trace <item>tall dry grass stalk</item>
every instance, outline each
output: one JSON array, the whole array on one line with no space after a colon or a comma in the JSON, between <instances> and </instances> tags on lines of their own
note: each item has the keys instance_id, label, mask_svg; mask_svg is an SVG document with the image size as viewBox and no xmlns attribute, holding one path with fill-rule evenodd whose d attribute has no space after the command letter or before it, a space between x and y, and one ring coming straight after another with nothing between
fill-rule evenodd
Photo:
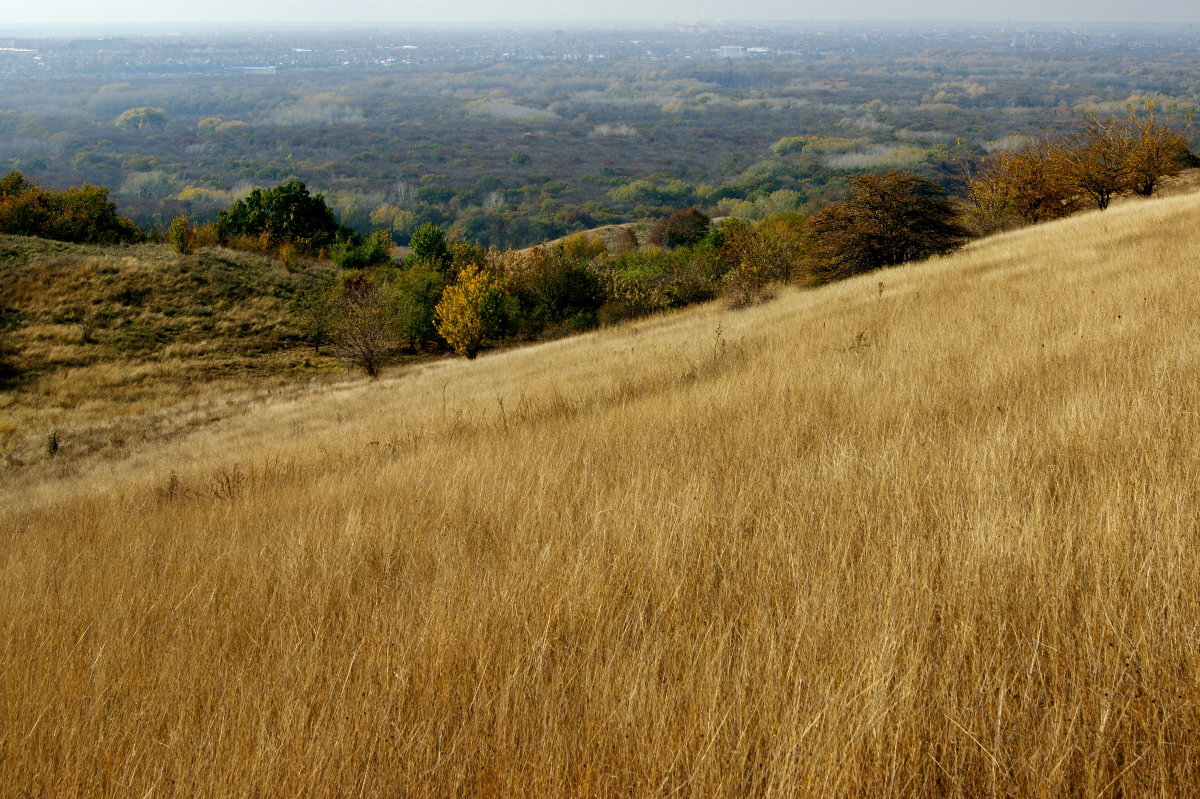
<instances>
[{"instance_id":1,"label":"tall dry grass stalk","mask_svg":"<svg viewBox=\"0 0 1200 799\"><path fill-rule=\"evenodd\" d=\"M37 797L1177 796L1200 785L1199 302L1195 265L1200 246L1200 194L1121 207L984 241L956 257L879 273L735 313L710 307L566 341L452 362L284 401L266 399L208 430L4 496L0 540L0 794Z\"/></svg>"}]
</instances>

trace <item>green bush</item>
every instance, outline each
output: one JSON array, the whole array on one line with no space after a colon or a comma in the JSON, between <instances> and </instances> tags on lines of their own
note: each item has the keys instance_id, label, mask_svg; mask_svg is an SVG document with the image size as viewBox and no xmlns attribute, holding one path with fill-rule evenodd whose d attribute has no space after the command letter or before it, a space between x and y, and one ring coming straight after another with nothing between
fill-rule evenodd
<instances>
[{"instance_id":1,"label":"green bush","mask_svg":"<svg viewBox=\"0 0 1200 799\"><path fill-rule=\"evenodd\" d=\"M352 241L341 241L330 250L330 258L341 267L349 269L362 269L388 263L392 260L391 251L393 244L389 233L385 231L377 231L365 240L356 242Z\"/></svg>"},{"instance_id":2,"label":"green bush","mask_svg":"<svg viewBox=\"0 0 1200 799\"><path fill-rule=\"evenodd\" d=\"M446 274L426 263L422 263L403 270L396 270L390 284L390 295L396 308L396 331L400 346L410 351L418 351L438 346L439 338L434 321L436 308L447 283Z\"/></svg>"},{"instance_id":3,"label":"green bush","mask_svg":"<svg viewBox=\"0 0 1200 799\"><path fill-rule=\"evenodd\" d=\"M427 262L442 268L449 266L451 255L445 234L440 227L432 222L426 222L415 229L409 239L408 245L411 251L412 258L417 261Z\"/></svg>"},{"instance_id":4,"label":"green bush","mask_svg":"<svg viewBox=\"0 0 1200 799\"><path fill-rule=\"evenodd\" d=\"M268 190L256 189L247 197L234 203L230 208L218 214L217 223L218 233L222 242L227 244L240 239L264 239L271 250L285 244L291 244L304 255L315 256L341 242L354 242L358 238L353 231L339 224L333 212L325 202L323 195L311 195L302 181L292 181Z\"/></svg>"}]
</instances>

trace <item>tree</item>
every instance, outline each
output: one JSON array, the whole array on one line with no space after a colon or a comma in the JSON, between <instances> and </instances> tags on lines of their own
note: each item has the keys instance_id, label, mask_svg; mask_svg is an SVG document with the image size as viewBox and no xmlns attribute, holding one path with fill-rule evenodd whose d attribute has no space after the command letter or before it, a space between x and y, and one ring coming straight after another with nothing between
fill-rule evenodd
<instances>
[{"instance_id":1,"label":"tree","mask_svg":"<svg viewBox=\"0 0 1200 799\"><path fill-rule=\"evenodd\" d=\"M19 196L25 193L37 189L36 185L27 180L21 171L12 171L0 179L0 200L6 199Z\"/></svg>"},{"instance_id":2,"label":"tree","mask_svg":"<svg viewBox=\"0 0 1200 799\"><path fill-rule=\"evenodd\" d=\"M182 254L187 255L192 253L194 249L195 238L190 219L185 216L179 216L172 219L167 231L167 239L173 249Z\"/></svg>"},{"instance_id":3,"label":"tree","mask_svg":"<svg viewBox=\"0 0 1200 799\"><path fill-rule=\"evenodd\" d=\"M1131 169L1134 141L1127 125L1117 118L1104 119L1091 114L1077 124L1077 130L1059 144L1066 164L1066 172L1072 185L1095 204L1099 210L1106 210L1113 197L1128 189L1134 180Z\"/></svg>"},{"instance_id":4,"label":"tree","mask_svg":"<svg viewBox=\"0 0 1200 799\"><path fill-rule=\"evenodd\" d=\"M175 185L170 175L163 170L133 172L127 177L118 190L118 194L127 196L162 199L176 193Z\"/></svg>"},{"instance_id":5,"label":"tree","mask_svg":"<svg viewBox=\"0 0 1200 799\"><path fill-rule=\"evenodd\" d=\"M1140 113L1132 110L1122 117L1087 116L1078 121L1073 134L1030 141L1016 149L989 156L978 173L967 180L967 220L978 233L990 233L1020 223L1031 224L1068 215L1089 202L1104 211L1115 196L1129 192L1150 197L1164 178L1175 175L1188 165L1191 155L1185 138L1155 114L1152 102Z\"/></svg>"},{"instance_id":6,"label":"tree","mask_svg":"<svg viewBox=\"0 0 1200 799\"><path fill-rule=\"evenodd\" d=\"M131 221L117 214L115 204L109 201L107 189L88 184L78 187L71 187L56 194L57 217L50 226L49 237L67 241L112 244L136 241L141 238L141 233Z\"/></svg>"},{"instance_id":7,"label":"tree","mask_svg":"<svg viewBox=\"0 0 1200 799\"><path fill-rule=\"evenodd\" d=\"M14 235L37 236L44 236L53 212L50 200L39 187L25 179L20 171L12 171L0 180L0 232Z\"/></svg>"},{"instance_id":8,"label":"tree","mask_svg":"<svg viewBox=\"0 0 1200 799\"><path fill-rule=\"evenodd\" d=\"M348 275L333 302L331 336L338 355L345 361L361 368L372 378L378 377L380 368L396 350L396 322L394 310L381 286L362 273L358 272Z\"/></svg>"},{"instance_id":9,"label":"tree","mask_svg":"<svg viewBox=\"0 0 1200 799\"><path fill-rule=\"evenodd\" d=\"M651 242L670 248L694 245L703 239L710 229L711 219L694 207L674 210L669 217L658 225L651 235Z\"/></svg>"},{"instance_id":10,"label":"tree","mask_svg":"<svg viewBox=\"0 0 1200 799\"><path fill-rule=\"evenodd\" d=\"M490 275L475 266L468 266L461 271L457 282L445 289L435 311L434 323L439 333L456 353L471 358L475 358L484 341L499 332L503 318L503 293Z\"/></svg>"},{"instance_id":11,"label":"tree","mask_svg":"<svg viewBox=\"0 0 1200 799\"><path fill-rule=\"evenodd\" d=\"M820 210L808 219L806 227L812 239L811 252L817 278L825 281L847 277L878 268L951 252L966 242L970 236L960 223L957 213L939 186L911 173L886 172L856 176L850 180L851 197Z\"/></svg>"},{"instance_id":12,"label":"tree","mask_svg":"<svg viewBox=\"0 0 1200 799\"><path fill-rule=\"evenodd\" d=\"M107 189L87 184L57 192L45 190L26 180L20 172L12 172L0 180L0 232L19 235L38 236L57 240L81 243L115 244L140 240L142 234L131 221L116 214L116 205L109 201Z\"/></svg>"},{"instance_id":13,"label":"tree","mask_svg":"<svg viewBox=\"0 0 1200 799\"><path fill-rule=\"evenodd\" d=\"M607 254L607 246L601 237L589 235L581 232L570 235L560 241L552 248L557 254L569 259L586 262L601 258Z\"/></svg>"},{"instance_id":14,"label":"tree","mask_svg":"<svg viewBox=\"0 0 1200 799\"><path fill-rule=\"evenodd\" d=\"M396 308L397 336L400 346L408 350L419 351L438 342L438 334L435 324L435 310L441 298L447 283L445 273L427 263L418 263L406 269L398 270L390 286Z\"/></svg>"},{"instance_id":15,"label":"tree","mask_svg":"<svg viewBox=\"0 0 1200 799\"><path fill-rule=\"evenodd\" d=\"M449 255L448 269L450 276L456 276L460 270L468 266L485 263L491 252L488 247L474 242L450 239L446 243Z\"/></svg>"},{"instance_id":16,"label":"tree","mask_svg":"<svg viewBox=\"0 0 1200 799\"><path fill-rule=\"evenodd\" d=\"M523 293L525 315L536 328L568 322L576 329L595 325L596 313L607 300L603 285L592 263L595 257L587 248L589 240L580 233L548 250L536 249L529 280ZM603 249L603 241L591 239Z\"/></svg>"},{"instance_id":17,"label":"tree","mask_svg":"<svg viewBox=\"0 0 1200 799\"><path fill-rule=\"evenodd\" d=\"M441 268L448 266L451 260L451 253L444 233L439 226L431 222L426 222L414 230L410 237L408 245L415 260L429 263Z\"/></svg>"},{"instance_id":18,"label":"tree","mask_svg":"<svg viewBox=\"0 0 1200 799\"><path fill-rule=\"evenodd\" d=\"M115 122L116 126L129 129L160 128L166 126L167 116L163 109L151 107L129 108L120 114Z\"/></svg>"},{"instance_id":19,"label":"tree","mask_svg":"<svg viewBox=\"0 0 1200 799\"><path fill-rule=\"evenodd\" d=\"M1131 131L1133 140L1129 156L1129 189L1141 196L1151 196L1163 178L1178 175L1190 161L1192 155L1185 137L1153 114L1151 107L1148 114L1140 119L1131 113L1126 122Z\"/></svg>"},{"instance_id":20,"label":"tree","mask_svg":"<svg viewBox=\"0 0 1200 799\"><path fill-rule=\"evenodd\" d=\"M364 241L343 241L335 244L330 253L332 260L340 266L349 269L361 269L388 263L392 260L391 252L393 245L389 231L381 230L375 232Z\"/></svg>"},{"instance_id":21,"label":"tree","mask_svg":"<svg viewBox=\"0 0 1200 799\"><path fill-rule=\"evenodd\" d=\"M720 250L723 259L734 268L746 264L753 267L765 281L781 281L788 284L803 259L807 248L804 231L804 217L797 213L775 215L755 225L744 224L727 226L723 232Z\"/></svg>"},{"instance_id":22,"label":"tree","mask_svg":"<svg viewBox=\"0 0 1200 799\"><path fill-rule=\"evenodd\" d=\"M728 220L718 231L720 258L730 269L722 278L723 292L735 308L749 305L767 295L769 286L776 281L789 282L805 258L807 247L803 217L796 212L771 217L755 225L740 219Z\"/></svg>"},{"instance_id":23,"label":"tree","mask_svg":"<svg viewBox=\"0 0 1200 799\"><path fill-rule=\"evenodd\" d=\"M222 242L227 244L236 237L264 237L273 249L285 244L291 244L304 255L315 256L340 241L355 241L357 237L350 229L340 225L321 194L312 196L303 182L295 180L268 190L256 189L247 197L234 203L228 210L220 212L217 219L218 232Z\"/></svg>"},{"instance_id":24,"label":"tree","mask_svg":"<svg viewBox=\"0 0 1200 799\"><path fill-rule=\"evenodd\" d=\"M1065 154L1060 146L1046 139L1029 141L1015 149L992 154L984 161L981 169L967 180L967 220L977 233L986 234L1006 229L1018 224L1032 224L1069 215L1078 209L1077 191L1069 176Z\"/></svg>"},{"instance_id":25,"label":"tree","mask_svg":"<svg viewBox=\"0 0 1200 799\"><path fill-rule=\"evenodd\" d=\"M314 285L298 297L293 307L302 339L312 346L315 355L320 355L322 347L332 342L343 287L327 280Z\"/></svg>"},{"instance_id":26,"label":"tree","mask_svg":"<svg viewBox=\"0 0 1200 799\"><path fill-rule=\"evenodd\" d=\"M1127 192L1149 197L1156 190L1162 178L1177 175L1189 163L1191 154L1186 139L1155 113L1154 105L1151 101L1141 113L1131 109L1125 116L1104 118L1094 115L1087 116L1077 123L1078 130L1062 144L1069 167L1069 174L1074 184L1102 210L1106 209L1114 196Z\"/></svg>"},{"instance_id":27,"label":"tree","mask_svg":"<svg viewBox=\"0 0 1200 799\"><path fill-rule=\"evenodd\" d=\"M635 231L632 228L626 227L621 229L617 235L615 250L618 253L622 253L636 251L640 245Z\"/></svg>"}]
</instances>

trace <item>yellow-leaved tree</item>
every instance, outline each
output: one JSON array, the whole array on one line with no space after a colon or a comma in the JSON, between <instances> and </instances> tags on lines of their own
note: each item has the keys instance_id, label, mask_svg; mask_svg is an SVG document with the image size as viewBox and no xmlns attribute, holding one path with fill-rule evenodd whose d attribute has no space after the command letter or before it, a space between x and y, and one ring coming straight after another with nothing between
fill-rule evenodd
<instances>
[{"instance_id":1,"label":"yellow-leaved tree","mask_svg":"<svg viewBox=\"0 0 1200 799\"><path fill-rule=\"evenodd\" d=\"M504 316L504 293L492 276L472 264L461 270L455 283L445 289L435 309L434 323L438 332L457 354L472 358L477 355L485 340L497 334L502 327Z\"/></svg>"}]
</instances>

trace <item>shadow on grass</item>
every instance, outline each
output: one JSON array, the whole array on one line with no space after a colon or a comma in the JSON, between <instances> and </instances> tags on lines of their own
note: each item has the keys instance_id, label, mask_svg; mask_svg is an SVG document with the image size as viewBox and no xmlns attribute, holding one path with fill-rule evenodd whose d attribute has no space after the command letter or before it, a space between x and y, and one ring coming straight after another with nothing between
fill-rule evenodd
<instances>
[{"instance_id":1,"label":"shadow on grass","mask_svg":"<svg viewBox=\"0 0 1200 799\"><path fill-rule=\"evenodd\" d=\"M21 383L24 376L23 372L11 363L4 359L3 353L0 353L0 391L13 390Z\"/></svg>"}]
</instances>

